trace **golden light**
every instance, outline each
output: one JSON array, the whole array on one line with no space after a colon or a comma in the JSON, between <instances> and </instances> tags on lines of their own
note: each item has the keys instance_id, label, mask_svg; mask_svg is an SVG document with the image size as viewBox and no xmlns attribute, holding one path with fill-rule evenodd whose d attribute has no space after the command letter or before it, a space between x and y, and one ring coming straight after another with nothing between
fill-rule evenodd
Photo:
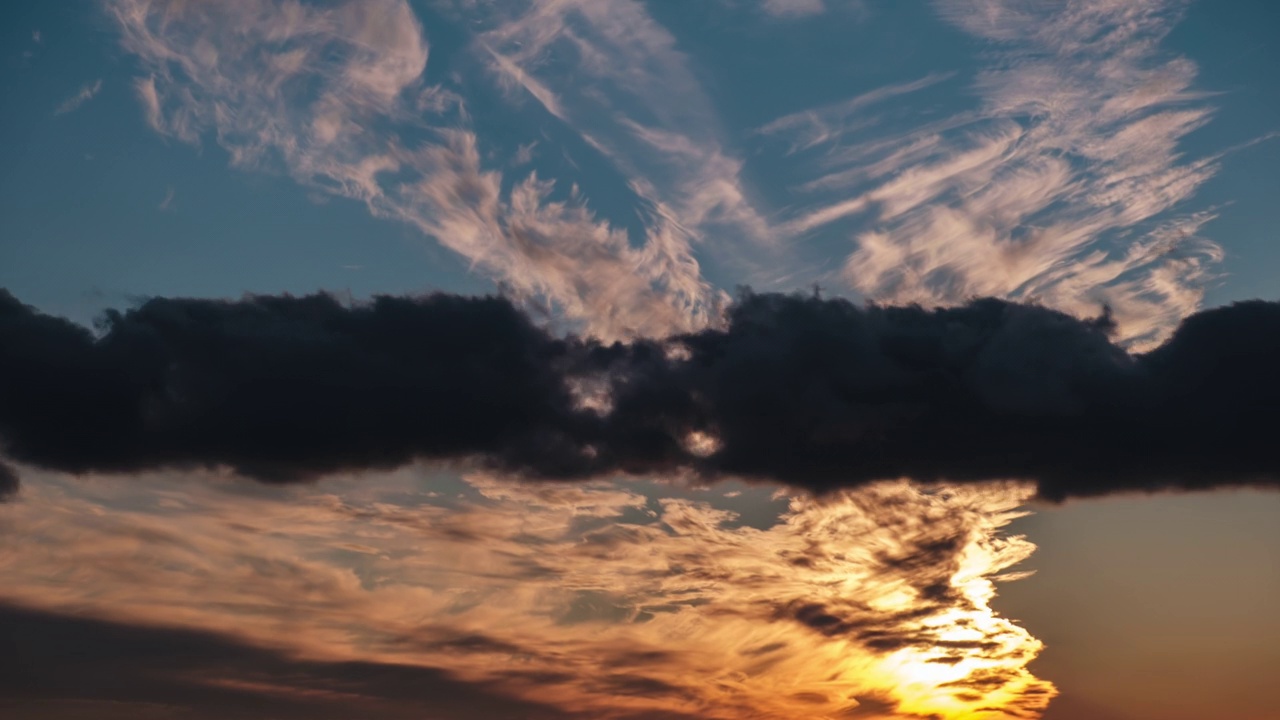
<instances>
[{"instance_id":1,"label":"golden light","mask_svg":"<svg viewBox=\"0 0 1280 720\"><path fill-rule=\"evenodd\" d=\"M2 593L8 602L158 626L203 629L304 657L446 668L456 678L593 717L677 713L714 720L797 720L929 717L954 720L1039 717L1056 691L1025 668L1041 649L1039 640L990 609L995 579L1034 550L1027 541L1001 533L1028 495L1021 486L974 486L945 491L892 482L823 498L779 498L790 506L768 521L746 524L727 506L740 493L652 484L533 484L487 477L467 477L464 492L445 497L408 472L379 479L265 491L250 501L212 481L175 488L172 478L84 481L33 477L22 503L5 508L6 520L22 546L0 554L0 573L14 580ZM755 504L769 502L769 489L755 491ZM458 644L459 637L486 638L484 643ZM244 682L244 678L209 678L209 682Z\"/></svg>"}]
</instances>

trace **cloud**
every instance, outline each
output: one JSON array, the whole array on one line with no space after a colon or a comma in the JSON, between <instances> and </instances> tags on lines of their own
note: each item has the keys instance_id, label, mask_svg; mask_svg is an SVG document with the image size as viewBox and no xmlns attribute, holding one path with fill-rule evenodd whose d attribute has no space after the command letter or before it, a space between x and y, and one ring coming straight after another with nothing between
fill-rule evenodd
<instances>
[{"instance_id":1,"label":"cloud","mask_svg":"<svg viewBox=\"0 0 1280 720\"><path fill-rule=\"evenodd\" d=\"M781 117L742 138L726 127L689 49L638 0L443 2L417 13L401 0L314 5L272 1L174 4L163 0L103 0L144 73L135 86L149 124L163 135L194 144L213 137L238 166L285 173L311 190L363 201L374 215L413 224L531 306L541 304L597 338L622 339L699 329L714 319L725 296L704 279L702 260L715 261L712 273L751 267L758 282L835 271L866 297L889 303L955 304L986 295L1036 302L1083 317L1110 305L1120 340L1135 349L1151 349L1198 306L1223 252L1201 234L1216 209L1183 210L1194 191L1217 171L1218 157L1186 158L1178 144L1213 115L1205 94L1195 90L1195 64L1161 49L1160 41L1178 19L1178 1L1131 4L1097 0L1065 5L949 0L935 4L944 19L983 42L982 67L967 81L977 104L941 119L911 106L941 98L960 73L934 73ZM761 209L746 161L775 141L785 147L782 163L803 166L789 206L778 215ZM427 80L429 48L421 18L463 38L440 85ZM514 107L516 133L495 133L470 110L487 104L495 87ZM806 241L819 231L843 234L857 245L836 271ZM595 165L584 187L563 181L552 158ZM556 147L531 168L523 168L532 141ZM752 10L812 11L814 3L783 3ZM603 199L604 216L593 213L591 196Z\"/></svg>"},{"instance_id":2,"label":"cloud","mask_svg":"<svg viewBox=\"0 0 1280 720\"><path fill-rule=\"evenodd\" d=\"M0 654L0 692L8 709L26 718L58 718L74 712L108 720L160 717L223 718L230 714L245 719L290 718L421 718L424 706L430 706L433 718L517 717L542 720L558 720L573 716L553 708L505 697L495 688L460 681L441 669L373 662L305 660L274 649L255 646L217 633L118 622L12 606L0 606L0 628L7 640L9 652Z\"/></svg>"},{"instance_id":3,"label":"cloud","mask_svg":"<svg viewBox=\"0 0 1280 720\"><path fill-rule=\"evenodd\" d=\"M268 0L227 3L178 3L161 0L104 0L126 50L136 57L147 74L134 85L149 125L163 135L194 144L212 135L237 166L285 173L310 189L363 202L375 216L403 221L422 230L523 299L550 303L566 318L598 336L610 338L690 329L704 324L720 298L700 277L699 266L681 237L659 222L634 245L626 232L597 219L576 190L553 202L554 184L531 174L508 182L498 168L487 168L464 101L453 91L424 79L429 49L422 25L409 5L401 0L378 0L314 5ZM533 79L508 62L505 70L532 88Z\"/></svg>"},{"instance_id":4,"label":"cloud","mask_svg":"<svg viewBox=\"0 0 1280 720\"><path fill-rule=\"evenodd\" d=\"M560 344L535 327L506 300L440 296L419 300L386 299L353 312L328 296L265 298L245 302L157 301L106 320L107 334L100 338L71 323L32 313L7 296L0 297L0 320L7 348L0 363L10 378L42 372L36 363L45 363L53 395L6 380L0 433L14 457L51 462L70 470L135 470L150 465L231 465L250 475L285 480L347 467L401 465L421 452L447 459L463 455L534 451L555 445L554 432L575 422L570 399L555 366ZM72 419L59 408L79 407Z\"/></svg>"},{"instance_id":5,"label":"cloud","mask_svg":"<svg viewBox=\"0 0 1280 720\"><path fill-rule=\"evenodd\" d=\"M642 247L632 247L626 232L599 221L576 193L562 202L549 199L555 185L532 174L502 195L502 177L495 171L482 171L476 137L463 131L441 132L446 144L421 148L409 155L409 162L423 174L411 190L411 204L390 210L447 246L495 270L506 286L519 296L541 295L555 300L560 311L571 320L582 320L590 334L607 339L668 333L705 325L717 311L720 299L701 278L698 262L689 254L687 244L664 223L651 229Z\"/></svg>"},{"instance_id":6,"label":"cloud","mask_svg":"<svg viewBox=\"0 0 1280 720\"><path fill-rule=\"evenodd\" d=\"M154 76L144 79L137 79L134 84L135 93L143 107L145 120L150 128L158 132L166 132L166 127L161 113L159 97L157 93Z\"/></svg>"},{"instance_id":7,"label":"cloud","mask_svg":"<svg viewBox=\"0 0 1280 720\"><path fill-rule=\"evenodd\" d=\"M817 15L824 13L826 8L822 0L764 0L763 10L769 14L781 17L803 17Z\"/></svg>"},{"instance_id":8,"label":"cloud","mask_svg":"<svg viewBox=\"0 0 1280 720\"><path fill-rule=\"evenodd\" d=\"M1046 498L1239 484L1277 485L1280 475L1270 444L1280 392L1270 368L1280 359L1280 304L1254 301L1198 313L1184 321L1167 343L1143 355L1113 344L1111 316L1083 321L1042 307L987 299L952 308L862 306L815 297L747 294L727 310L724 326L655 340L615 343L549 335L503 298L436 295L345 305L328 296L256 296L233 302L158 298L103 319L99 334L22 305L6 294L0 303L0 432L8 455L19 461L70 472L129 472L167 467L225 467L268 481L300 480L348 470L397 467L419 460L464 463L531 477L573 479L617 474L760 478L823 491L887 479L974 481L1011 478L1035 481Z\"/></svg>"},{"instance_id":9,"label":"cloud","mask_svg":"<svg viewBox=\"0 0 1280 720\"><path fill-rule=\"evenodd\" d=\"M914 121L898 107L879 116L853 113L890 94L901 94L945 78L941 75L871 93L837 106L790 114L766 126L803 155L820 176L796 189L809 199L784 227L799 234L858 216L863 227L850 230L857 248L847 259L843 275L854 288L878 301L960 304L972 297L994 296L1037 301L1083 317L1103 302L1112 307L1120 338L1138 347L1152 348L1198 305L1223 251L1198 233L1215 212L1180 213L1179 209L1218 169L1218 157L1186 159L1178 143L1213 116L1205 94L1193 89L1197 67L1187 59L1162 50L1159 43L1181 16L1182 0L1133 3L1097 0L1068 3L1027 3L998 0L943 0L936 5L944 19L986 43L985 64L971 83L980 105L942 120Z\"/></svg>"},{"instance_id":10,"label":"cloud","mask_svg":"<svg viewBox=\"0 0 1280 720\"><path fill-rule=\"evenodd\" d=\"M857 127L866 126L857 119L870 108L896 97L910 94L928 88L952 77L955 73L934 73L914 81L881 87L841 102L790 114L776 119L759 128L756 132L764 136L781 135L791 135L796 137L796 143L791 148L791 152L806 150L821 144L838 139L844 134ZM788 228L793 232L806 232L821 223L811 221ZM844 178L826 178L827 183L835 180L843 182ZM813 187L824 183L818 181L808 186Z\"/></svg>"},{"instance_id":11,"label":"cloud","mask_svg":"<svg viewBox=\"0 0 1280 720\"><path fill-rule=\"evenodd\" d=\"M0 503L8 501L18 493L20 486L20 479L16 470L11 466L0 461Z\"/></svg>"},{"instance_id":12,"label":"cloud","mask_svg":"<svg viewBox=\"0 0 1280 720\"><path fill-rule=\"evenodd\" d=\"M435 692L455 694L431 708L442 718L451 718L470 702L499 716L628 719L782 720L881 707L885 718L984 717L976 708L995 705L1035 716L1053 690L1026 670L1041 644L989 608L994 577L1032 552L1029 542L1001 533L1031 491L1005 484L944 490L892 483L817 500L798 496L768 503L772 488L748 488L736 508L775 506L771 514L748 524L723 500L708 502L703 492L660 483L537 485L479 475L460 481L406 470L376 480L339 478L320 486L248 488L216 478L103 478L91 483L34 472L23 503L6 506L0 571L8 580L0 598L23 611L0 612L0 620L26 629L12 634L20 698L196 704L201 696L233 702L248 717L286 717L325 702L333 715L394 718Z\"/></svg>"},{"instance_id":13,"label":"cloud","mask_svg":"<svg viewBox=\"0 0 1280 720\"><path fill-rule=\"evenodd\" d=\"M727 149L723 124L675 37L636 0L607 0L603 2L566 1L498 3L477 40L495 76L522 87L550 113L601 154L626 177L631 190L659 219L668 215L679 230L682 242L702 241L713 227L729 228L738 236L765 243L773 237L768 221L756 207L742 175L743 162Z\"/></svg>"},{"instance_id":14,"label":"cloud","mask_svg":"<svg viewBox=\"0 0 1280 720\"><path fill-rule=\"evenodd\" d=\"M102 85L101 78L91 83L85 85L74 95L63 101L54 112L54 116L65 114L74 111L92 99L100 92Z\"/></svg>"}]
</instances>

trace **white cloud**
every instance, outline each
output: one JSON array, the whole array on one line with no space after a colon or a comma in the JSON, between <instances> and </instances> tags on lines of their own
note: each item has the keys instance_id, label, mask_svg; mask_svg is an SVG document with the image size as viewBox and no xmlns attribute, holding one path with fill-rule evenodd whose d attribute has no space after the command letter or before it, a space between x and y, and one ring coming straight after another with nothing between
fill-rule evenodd
<instances>
[{"instance_id":1,"label":"white cloud","mask_svg":"<svg viewBox=\"0 0 1280 720\"><path fill-rule=\"evenodd\" d=\"M845 277L858 290L881 301L949 304L987 294L1040 302L1077 314L1096 315L1105 303L1113 308L1123 338L1139 347L1157 341L1197 305L1222 251L1196 233L1214 214L1175 215L1180 205L1217 171L1216 158L1188 160L1180 153L1179 141L1211 118L1205 94L1193 90L1196 68L1189 60L1162 51L1158 43L1180 17L1178 0L1082 0L1070 3L1025 3L1006 0L941 0L937 5L945 18L989 43L986 66L973 81L981 106L946 119L898 129L864 113L875 101L945 79L942 75L868 94L845 103L783 117L761 129L790 139L794 152L826 150L816 161L822 175L796 189L810 199L785 226L801 234L856 215L865 228L856 234L857 250L846 260Z\"/></svg>"},{"instance_id":2,"label":"white cloud","mask_svg":"<svg viewBox=\"0 0 1280 720\"><path fill-rule=\"evenodd\" d=\"M872 125L872 120L860 117L868 108L896 97L922 90L953 77L955 72L933 73L915 81L881 87L843 101L782 116L759 128L756 132L763 135L788 135L796 138L790 152L802 151L839 138L850 132Z\"/></svg>"},{"instance_id":3,"label":"white cloud","mask_svg":"<svg viewBox=\"0 0 1280 720\"><path fill-rule=\"evenodd\" d=\"M192 4L147 0L105 0L149 75L135 85L150 126L188 143L213 135L238 165L283 171L313 190L359 199L376 215L413 223L522 298L540 299L605 338L696 328L714 316L724 296L705 283L695 252L777 282L825 278L832 264L801 243L821 230L846 232L857 245L841 271L854 289L883 302L955 303L979 294L1037 301L1087 316L1110 304L1125 339L1138 345L1156 340L1196 305L1222 251L1196 234L1214 214L1177 212L1217 167L1215 158L1187 160L1179 142L1212 115L1204 94L1193 90L1194 64L1160 50L1159 41L1176 20L1175 1L1081 0L1066 6L981 0L942 0L942 16L988 43L983 68L970 82L979 103L946 117L906 111L918 92L955 80L953 73L936 73L781 117L741 139L752 143L785 143L784 163L808 165L782 217L763 211L693 60L639 0L455 0L486 88L493 82L547 124L500 159L474 130L466 103L453 89L425 84L428 43L405 0L306 5L279 0ZM615 167L641 221L628 232L588 211L588 193L548 181L554 156L576 168L563 128ZM547 142L537 175L503 176L533 160L531 142Z\"/></svg>"},{"instance_id":4,"label":"white cloud","mask_svg":"<svg viewBox=\"0 0 1280 720\"><path fill-rule=\"evenodd\" d=\"M75 94L63 101L54 112L55 115L61 115L74 111L95 97L101 91L102 85L101 78L91 83L85 85Z\"/></svg>"},{"instance_id":5,"label":"white cloud","mask_svg":"<svg viewBox=\"0 0 1280 720\"><path fill-rule=\"evenodd\" d=\"M509 85L513 84L521 87L537 100L549 113L562 120L566 119L566 111L562 108L560 99L544 85L524 71L516 62L487 47L493 62L493 67L501 78Z\"/></svg>"},{"instance_id":6,"label":"white cloud","mask_svg":"<svg viewBox=\"0 0 1280 720\"><path fill-rule=\"evenodd\" d=\"M553 202L548 199L553 185L531 174L503 196L498 172L482 170L475 135L464 131L447 131L445 144L428 146L396 157L396 165L416 168L420 178L397 189L394 203L383 211L414 224L450 248L495 271L497 275L522 295L552 297L569 318L587 319L593 332L608 339L630 335L656 335L702 325L716 309L687 246L671 238L660 225L650 230L648 239L640 248L632 248L626 233L596 219L579 197Z\"/></svg>"},{"instance_id":7,"label":"white cloud","mask_svg":"<svg viewBox=\"0 0 1280 720\"><path fill-rule=\"evenodd\" d=\"M146 123L153 130L159 132L167 132L161 112L154 76L146 78L140 78L134 81L134 90L142 106Z\"/></svg>"},{"instance_id":8,"label":"white cloud","mask_svg":"<svg viewBox=\"0 0 1280 720\"><path fill-rule=\"evenodd\" d=\"M531 163L535 158L539 141L533 141L528 143L518 146L516 152L513 154L511 162L512 166L517 167Z\"/></svg>"},{"instance_id":9,"label":"white cloud","mask_svg":"<svg viewBox=\"0 0 1280 720\"><path fill-rule=\"evenodd\" d=\"M642 3L635 0L524 0L493 5L495 19L480 33L480 43L496 75L522 87L616 166L642 200L660 206L691 243L703 238L711 227L722 226L760 242L773 236L767 220L756 207L741 175L743 162L726 149L720 119L672 34L652 17Z\"/></svg>"},{"instance_id":10,"label":"white cloud","mask_svg":"<svg viewBox=\"0 0 1280 720\"><path fill-rule=\"evenodd\" d=\"M412 223L524 298L543 298L591 332L606 337L662 333L698 326L714 311L717 297L705 284L687 246L676 247L658 223L639 247L630 247L625 234L596 219L577 194L570 201L550 202L551 184L532 176L504 187L501 172L485 168L461 98L445 88L427 85L423 77L429 53L422 26L405 0L365 0L313 5L277 0L193 4L160 0L105 0L120 29L124 48L138 57L150 75L135 85L149 124L160 133L194 144L211 134L239 166L285 172L309 188L363 201L374 214ZM496 53L490 56L507 79L521 85L554 111L555 97L511 61Z\"/></svg>"}]
</instances>

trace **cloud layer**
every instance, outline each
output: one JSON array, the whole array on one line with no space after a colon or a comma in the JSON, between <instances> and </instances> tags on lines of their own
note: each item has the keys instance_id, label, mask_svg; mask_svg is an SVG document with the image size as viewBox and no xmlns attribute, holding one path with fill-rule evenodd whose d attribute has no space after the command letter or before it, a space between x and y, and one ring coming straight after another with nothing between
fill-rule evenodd
<instances>
[{"instance_id":1,"label":"cloud layer","mask_svg":"<svg viewBox=\"0 0 1280 720\"><path fill-rule=\"evenodd\" d=\"M148 122L159 134L195 144L212 136L240 167L284 172L307 187L364 202L375 215L415 226L524 299L545 302L592 334L609 340L698 329L716 315L724 296L703 277L703 263L728 282L837 281L876 301L960 304L974 296L1033 301L1085 318L1101 303L1112 307L1119 339L1138 350L1154 347L1198 305L1224 251L1200 234L1216 209L1184 210L1186 202L1218 171L1220 156L1185 157L1180 143L1213 116L1208 94L1195 89L1196 64L1161 47L1180 18L1183 0L1095 0L1031 4L993 0L942 0L933 4L943 22L969 36L977 58L940 58L938 71L787 114L755 129L737 127L721 105L728 95L707 44L637 0L451 0L415 10L402 0L317 4L280 0L180 4L161 0L103 0L142 71L136 86ZM828 12L824 2L708 5L717 22L703 29L734 58L751 39L723 31L750 17L780 34L804 31L797 17L830 16L856 30L867 12ZM429 34L447 49L442 71L428 80Z\"/></svg>"},{"instance_id":2,"label":"cloud layer","mask_svg":"<svg viewBox=\"0 0 1280 720\"><path fill-rule=\"evenodd\" d=\"M723 326L668 338L609 344L547 334L504 298L437 295L344 305L330 297L250 297L237 302L158 298L103 319L100 335L0 296L0 434L14 460L58 470L131 472L168 467L226 467L267 481L290 481L348 470L397 467L417 460L476 462L492 470L538 478L576 479L620 473L760 478L822 491L900 477L929 481L1034 480L1047 497L1236 484L1276 485L1280 474L1271 445L1280 390L1272 370L1280 358L1280 304L1254 300L1188 317L1166 344L1146 354L1132 354L1111 342L1109 316L1086 322L1045 308L989 299L950 309L865 306L807 296L745 295L729 309Z\"/></svg>"},{"instance_id":3,"label":"cloud layer","mask_svg":"<svg viewBox=\"0 0 1280 720\"><path fill-rule=\"evenodd\" d=\"M84 86L75 94L69 97L60 104L53 114L57 115L61 115L72 112L91 100L101 91L102 85L101 78L93 82Z\"/></svg>"},{"instance_id":4,"label":"cloud layer","mask_svg":"<svg viewBox=\"0 0 1280 720\"><path fill-rule=\"evenodd\" d=\"M135 84L148 123L159 133L194 145L211 133L237 166L285 173L309 188L364 202L375 215L414 225L520 296L550 301L563 315L605 338L696 328L719 298L701 279L698 267L682 235L657 225L634 247L626 232L594 217L576 191L552 199L555 184L532 174L505 181L500 167L487 167L463 97L425 78L429 47L418 17L404 0L379 0L316 5L294 2L171 3L160 0L106 0L106 6L121 32L123 45L148 73Z\"/></svg>"},{"instance_id":5,"label":"cloud layer","mask_svg":"<svg viewBox=\"0 0 1280 720\"><path fill-rule=\"evenodd\" d=\"M1178 147L1182 139L1211 119L1207 95L1195 90L1196 64L1161 48L1160 42L1180 18L1183 0L1082 0L1066 3L1033 3L999 0L942 0L935 4L944 19L982 43L981 63L971 82L978 106L940 118L884 104L894 96L911 108L909 96L946 78L937 75L872 91L843 102L789 114L760 128L767 135L781 137L818 176L797 188L802 208L786 225L794 233L809 233L839 221L857 245L843 267L846 280L869 297L885 302L960 303L978 295L1033 300L1083 317L1101 302L1112 306L1121 339L1151 348L1197 307L1223 250L1198 234L1215 212L1171 214L1218 170L1218 157L1186 158Z\"/></svg>"},{"instance_id":6,"label":"cloud layer","mask_svg":"<svg viewBox=\"0 0 1280 720\"><path fill-rule=\"evenodd\" d=\"M651 483L537 486L473 474L461 482L406 471L377 479L336 479L322 486L251 488L217 478L101 478L94 483L37 472L24 502L3 508L0 627L13 648L0 659L0 693L38 711L74 701L97 717L123 716L159 705L198 717L207 704L243 717L500 718L787 720L798 717L904 719L1037 717L1054 690L1025 670L1041 644L989 608L994 579L1033 550L1029 542L1001 533L1030 490L1008 485L937 491L897 482L825 498L768 500L768 490L746 489L751 498ZM751 523L731 509L758 508Z\"/></svg>"}]
</instances>

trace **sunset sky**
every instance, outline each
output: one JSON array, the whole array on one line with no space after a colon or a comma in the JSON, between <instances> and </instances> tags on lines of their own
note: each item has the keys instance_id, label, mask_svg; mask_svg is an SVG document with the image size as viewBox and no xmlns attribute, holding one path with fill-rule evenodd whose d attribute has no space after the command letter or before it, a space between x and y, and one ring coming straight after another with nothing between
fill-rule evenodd
<instances>
[{"instance_id":1,"label":"sunset sky","mask_svg":"<svg viewBox=\"0 0 1280 720\"><path fill-rule=\"evenodd\" d=\"M1280 647L1279 305L1280 7L1263 0L12 0L0 9L0 716L19 718L563 720L996 720L1276 720Z\"/></svg>"}]
</instances>

